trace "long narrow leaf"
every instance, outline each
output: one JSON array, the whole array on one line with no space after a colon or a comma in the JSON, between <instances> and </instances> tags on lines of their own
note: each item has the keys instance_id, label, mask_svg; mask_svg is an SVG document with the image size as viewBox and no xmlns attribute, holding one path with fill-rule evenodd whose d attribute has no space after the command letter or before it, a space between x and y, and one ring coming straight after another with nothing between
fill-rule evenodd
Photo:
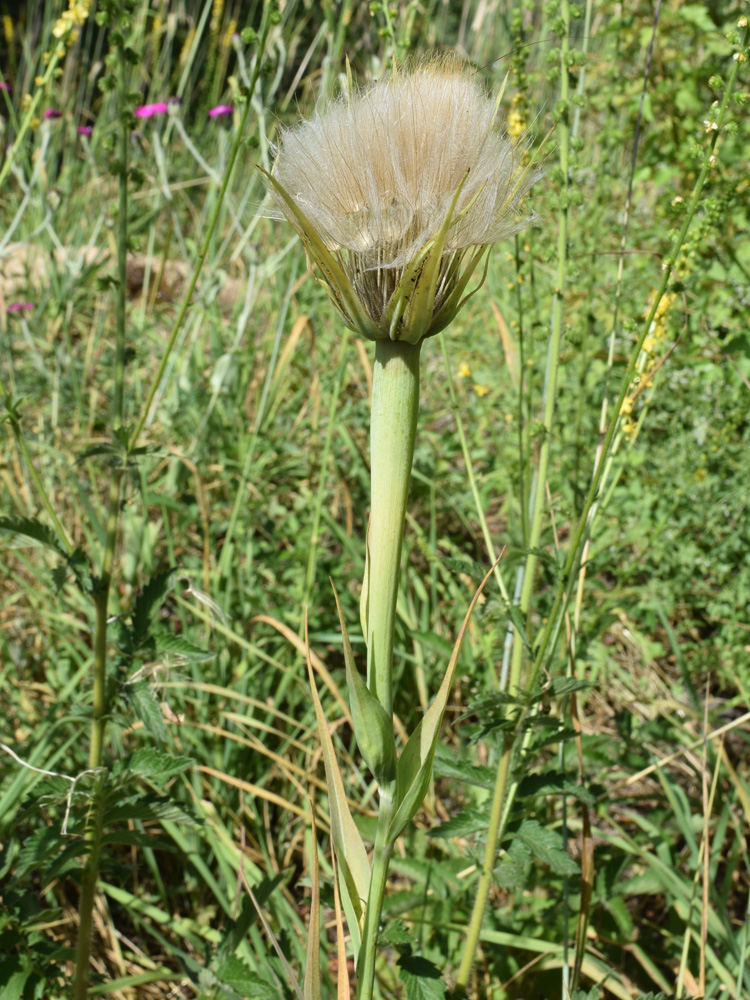
<instances>
[{"instance_id":1,"label":"long narrow leaf","mask_svg":"<svg viewBox=\"0 0 750 1000\"><path fill-rule=\"evenodd\" d=\"M370 878L370 869L364 844L350 812L329 729L316 688L309 645L307 614L305 614L305 642L307 653L307 668L322 749L329 796L329 806L332 836L342 875L340 882L343 887L342 897L346 900L347 895L358 926L363 922L365 901L368 893Z\"/></svg>"},{"instance_id":2,"label":"long narrow leaf","mask_svg":"<svg viewBox=\"0 0 750 1000\"><path fill-rule=\"evenodd\" d=\"M336 861L335 846L332 852L332 862L334 877L334 897L337 941L337 1000L350 1000L351 994L351 988L346 950L345 936L342 909L338 885L338 871Z\"/></svg>"},{"instance_id":3,"label":"long narrow leaf","mask_svg":"<svg viewBox=\"0 0 750 1000\"><path fill-rule=\"evenodd\" d=\"M470 604L457 637L445 675L437 695L412 734L398 761L397 772L396 810L389 830L388 839L391 843L402 833L419 808L429 787L432 771L432 765L441 725L463 641L471 616L478 600L501 555L486 574L475 593Z\"/></svg>"},{"instance_id":4,"label":"long narrow leaf","mask_svg":"<svg viewBox=\"0 0 750 1000\"><path fill-rule=\"evenodd\" d=\"M355 736L360 752L380 786L392 783L395 777L396 759L396 750L392 719L370 691L356 667L341 607L336 589L331 581L342 633L345 664Z\"/></svg>"}]
</instances>

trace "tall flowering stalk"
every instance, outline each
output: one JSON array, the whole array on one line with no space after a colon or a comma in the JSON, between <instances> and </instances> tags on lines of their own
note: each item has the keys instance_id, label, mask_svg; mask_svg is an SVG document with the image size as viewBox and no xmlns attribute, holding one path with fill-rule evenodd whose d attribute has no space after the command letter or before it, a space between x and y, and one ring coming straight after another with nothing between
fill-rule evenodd
<instances>
[{"instance_id":1,"label":"tall flowering stalk","mask_svg":"<svg viewBox=\"0 0 750 1000\"><path fill-rule=\"evenodd\" d=\"M492 100L468 67L453 58L436 59L394 72L368 89L343 95L323 113L281 132L275 166L265 178L283 217L293 224L345 326L376 343L371 416L371 508L360 618L367 645L367 683L355 667L343 617L341 621L354 729L360 750L379 787L379 812L375 844L370 862L350 816L324 716L313 690L324 753L342 900L348 916L358 970L357 1000L369 1000L373 990L377 936L391 855L395 841L419 809L430 780L436 743L470 609L460 632L438 694L397 759L393 725L393 649L402 541L418 416L420 351L423 341L446 328L481 282L466 290L490 246L527 226L531 220L522 199L538 176L520 144L508 138L498 116L500 98Z\"/></svg>"}]
</instances>

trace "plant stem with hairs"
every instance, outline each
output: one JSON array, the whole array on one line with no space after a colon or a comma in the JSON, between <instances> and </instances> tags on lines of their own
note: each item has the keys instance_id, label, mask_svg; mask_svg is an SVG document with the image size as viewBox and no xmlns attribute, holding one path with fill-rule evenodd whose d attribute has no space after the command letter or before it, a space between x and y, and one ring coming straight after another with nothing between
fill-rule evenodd
<instances>
[{"instance_id":1,"label":"plant stem with hairs","mask_svg":"<svg viewBox=\"0 0 750 1000\"><path fill-rule=\"evenodd\" d=\"M109 600L119 523L121 489L125 468L121 463L113 468L109 489L105 543L101 571L94 590L95 617L92 715L88 769L99 772L102 767L106 721L108 712L106 688ZM114 391L112 414L112 428L115 435L122 431L124 407L126 301L126 268L128 233L128 159L129 141L128 118L122 111L127 95L125 41L120 41L117 48L117 86L121 111L118 150L119 165L117 247L117 268ZM103 824L103 797L106 774L99 773L95 783L92 809L85 834L87 857L83 873L79 913L74 1000L85 1000L88 993L92 917L96 891Z\"/></svg>"}]
</instances>

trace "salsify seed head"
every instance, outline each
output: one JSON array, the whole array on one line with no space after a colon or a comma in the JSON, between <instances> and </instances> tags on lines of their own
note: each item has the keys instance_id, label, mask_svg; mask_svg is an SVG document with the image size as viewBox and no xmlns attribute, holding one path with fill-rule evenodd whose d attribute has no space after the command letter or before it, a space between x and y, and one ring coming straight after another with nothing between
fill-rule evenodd
<instances>
[{"instance_id":1,"label":"salsify seed head","mask_svg":"<svg viewBox=\"0 0 750 1000\"><path fill-rule=\"evenodd\" d=\"M294 225L332 298L348 325L371 339L418 341L445 328L465 300L465 286L488 247L527 226L534 218L523 206L524 196L540 174L529 160L524 143L509 139L498 117L498 107L469 68L455 58L440 58L397 70L369 88L341 96L322 113L282 131L269 186L284 216Z\"/></svg>"}]
</instances>

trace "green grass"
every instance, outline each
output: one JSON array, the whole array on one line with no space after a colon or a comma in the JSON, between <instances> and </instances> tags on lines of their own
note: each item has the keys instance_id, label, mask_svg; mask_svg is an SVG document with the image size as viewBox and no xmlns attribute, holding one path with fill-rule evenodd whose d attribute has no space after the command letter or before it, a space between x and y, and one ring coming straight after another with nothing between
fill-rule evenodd
<instances>
[{"instance_id":1,"label":"green grass","mask_svg":"<svg viewBox=\"0 0 750 1000\"><path fill-rule=\"evenodd\" d=\"M533 554L537 564L525 623L533 644L546 626L592 478L604 398L610 423L618 391L713 138L706 132L733 68L740 69L716 155L679 259L655 357L666 360L637 398L597 500L579 609L574 573L567 616L539 674L551 697L515 752L510 778L515 782L469 990L471 998L566 997L580 912L587 922L580 990L601 984L601 997L694 996L702 975L711 1000L749 991L747 825L750 820L747 705L750 689L749 439L747 64L733 62L738 6L662 5L642 104L652 6L597 4L585 39L583 11L571 10L571 24L569 70L571 142L567 201L561 205L558 13L539 3L401 4L394 14L357 4L324 5L324 20L292 0L272 28L238 158L222 203L218 197L258 47L231 34L261 24L261 4L134 6L128 87L145 103L180 97L168 115L142 120L129 140L128 227L123 423L148 448L124 470L108 616L107 843L94 917L90 995L121 997L291 997L286 972L256 913L247 882L291 968L304 971L310 906L311 809L315 813L322 871L324 977L335 996L335 929L327 799L300 638L307 605L311 646L329 673L317 679L362 836L374 836L375 793L349 727L341 637L329 577L335 581L360 665L366 654L357 619L369 499L368 390L373 351L343 332L288 226L267 219L256 162L270 166L275 122L291 122L337 89L349 57L355 79L369 80L393 53L459 47L496 90L511 69L504 107L518 109L540 141L555 124L533 200L540 224L493 251L486 282L444 337L424 344L420 418L399 598L395 709L400 733L411 733L438 687L466 608L495 551L508 593ZM97 776L88 774L95 620L89 575L102 572L110 479L116 336L118 179L111 171L119 119L117 90L98 90L110 39L91 15L39 100L64 117L31 123L0 190L0 380L12 414L2 426L0 517L37 519L28 536L2 532L0 691L0 999L72 996L84 831ZM413 976L418 955L453 984L464 949L485 843L506 708L498 697L509 620L492 579L464 643L431 792L394 858L378 977L382 1000L444 997L439 978ZM12 36L0 35L2 148L17 136L62 4L6 8ZM559 284L558 213L568 207L556 406L550 436L539 430L553 299ZM219 214L197 286L149 409L145 406L216 206ZM542 445L550 449L537 543L527 505ZM234 103L232 119L208 119L209 107ZM592 685L557 695L567 674ZM62 536L86 555L71 564ZM144 643L127 646L137 618ZM60 833L74 777L66 836ZM521 649L522 680L533 654Z\"/></svg>"}]
</instances>

